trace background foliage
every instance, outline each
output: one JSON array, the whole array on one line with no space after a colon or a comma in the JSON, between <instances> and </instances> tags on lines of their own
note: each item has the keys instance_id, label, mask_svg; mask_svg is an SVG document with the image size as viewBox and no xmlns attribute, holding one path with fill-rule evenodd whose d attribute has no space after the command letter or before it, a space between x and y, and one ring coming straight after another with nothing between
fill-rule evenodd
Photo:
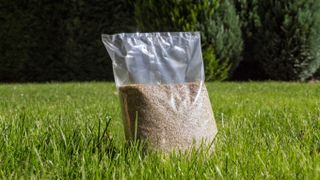
<instances>
[{"instance_id":1,"label":"background foliage","mask_svg":"<svg viewBox=\"0 0 320 180\"><path fill-rule=\"evenodd\" d=\"M235 0L236 6L241 19L242 30L245 47L243 53L244 61L235 74L235 79L240 78L248 79L248 76L254 79L264 79L266 78L276 80L305 80L311 77L319 67L320 63L320 1L316 0L296 0L278 1L274 0L260 1L254 0L250 1L244 0ZM246 71L252 73L247 73L245 77L241 77Z\"/></svg>"},{"instance_id":2,"label":"background foliage","mask_svg":"<svg viewBox=\"0 0 320 180\"><path fill-rule=\"evenodd\" d=\"M315 74L314 77L314 78L320 80L320 67Z\"/></svg>"},{"instance_id":3,"label":"background foliage","mask_svg":"<svg viewBox=\"0 0 320 180\"><path fill-rule=\"evenodd\" d=\"M1 25L0 32L0 81L12 82L13 81L66 81L75 80L79 81L88 80L112 80L112 74L111 63L108 59L107 53L100 40L101 33L113 33L122 31L125 32L131 31L134 21L132 17L132 6L124 0L110 1L87 1L83 0L73 1L48 1L44 0L30 1L2 0L0 7L0 21Z\"/></svg>"},{"instance_id":4,"label":"background foliage","mask_svg":"<svg viewBox=\"0 0 320 180\"><path fill-rule=\"evenodd\" d=\"M259 80L267 78L261 64L258 60L253 57L256 42L256 37L257 32L261 26L261 22L260 17L258 13L258 4L259 0L234 0L235 5L237 13L240 19L240 24L242 32L242 37L244 44L242 54L242 60L240 64L232 75L231 79L236 80L249 80L247 79L255 80Z\"/></svg>"},{"instance_id":5,"label":"background foliage","mask_svg":"<svg viewBox=\"0 0 320 180\"><path fill-rule=\"evenodd\" d=\"M319 67L320 63L320 0L289 0L285 1L269 0L268 1L259 1L259 15L261 19L261 27L257 34L257 42L255 52L254 51L255 58L261 62L263 68L270 78L277 80L304 80L312 76Z\"/></svg>"},{"instance_id":6,"label":"background foliage","mask_svg":"<svg viewBox=\"0 0 320 180\"><path fill-rule=\"evenodd\" d=\"M101 42L100 33L114 33L138 31L201 31L203 54L205 62L207 80L222 80L226 79L239 80L263 80L267 79L280 80L306 80L318 77L320 73L314 74L320 65L320 10L320 0L288 0L279 2L274 0L259 1L255 0L208 0L204 1L196 0L162 0L158 1L148 0L109 0L85 1L87 0L67 1L32 0L28 1L8 0L0 0L0 82L22 82L69 81L112 80L113 76L111 62L107 53Z\"/></svg>"},{"instance_id":7,"label":"background foliage","mask_svg":"<svg viewBox=\"0 0 320 180\"><path fill-rule=\"evenodd\" d=\"M148 32L153 31L200 31L202 38L202 46L207 80L222 80L226 79L239 62L239 56L241 52L242 46L241 32L239 24L239 20L236 14L233 4L229 0L223 1L211 0L207 1L191 0L186 1L174 0L162 0L158 1L148 0L137 0L135 3L135 15L137 24L139 30Z\"/></svg>"}]
</instances>

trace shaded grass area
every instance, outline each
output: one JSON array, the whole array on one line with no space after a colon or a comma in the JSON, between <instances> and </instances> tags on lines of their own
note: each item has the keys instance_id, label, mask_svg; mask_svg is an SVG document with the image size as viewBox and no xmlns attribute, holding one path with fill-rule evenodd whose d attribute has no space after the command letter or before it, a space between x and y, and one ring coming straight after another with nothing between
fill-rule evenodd
<instances>
[{"instance_id":1,"label":"shaded grass area","mask_svg":"<svg viewBox=\"0 0 320 180\"><path fill-rule=\"evenodd\" d=\"M214 153L207 153L202 149L193 151L189 154L175 153L168 155L164 155L154 152L143 154L141 146L135 144L130 146L125 144L120 108L116 88L112 83L87 83L0 85L0 178L73 178L105 178L128 179L153 178L157 179L180 178L272 178L299 178L320 179L320 84L284 83L267 82L265 83L207 83L211 101L213 106L219 131L216 141L216 149Z\"/></svg>"}]
</instances>

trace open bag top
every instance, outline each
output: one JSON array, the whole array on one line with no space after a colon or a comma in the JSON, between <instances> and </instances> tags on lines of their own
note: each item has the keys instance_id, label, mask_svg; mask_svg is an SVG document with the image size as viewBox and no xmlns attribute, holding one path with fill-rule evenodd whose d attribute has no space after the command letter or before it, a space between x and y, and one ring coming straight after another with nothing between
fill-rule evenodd
<instances>
[{"instance_id":1,"label":"open bag top","mask_svg":"<svg viewBox=\"0 0 320 180\"><path fill-rule=\"evenodd\" d=\"M117 87L124 85L135 84L168 84L189 82L202 81L204 80L204 71L201 48L200 36L200 32L157 32L155 33L124 33L111 35L103 34L102 36L102 40L112 60L115 80Z\"/></svg>"}]
</instances>

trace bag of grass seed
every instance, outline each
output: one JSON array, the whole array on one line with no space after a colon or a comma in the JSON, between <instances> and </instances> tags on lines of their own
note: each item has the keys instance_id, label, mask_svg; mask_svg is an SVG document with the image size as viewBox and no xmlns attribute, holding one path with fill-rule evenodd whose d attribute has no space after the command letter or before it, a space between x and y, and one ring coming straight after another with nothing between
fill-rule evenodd
<instances>
[{"instance_id":1,"label":"bag of grass seed","mask_svg":"<svg viewBox=\"0 0 320 180\"><path fill-rule=\"evenodd\" d=\"M204 81L204 71L201 48L200 35L198 32L164 32L162 33L124 33L112 35L102 35L102 40L112 60L115 81L119 92L122 109L125 132L127 140L132 140L135 135L139 139L147 142L147 148L166 152L170 152L174 150L180 150L184 151L201 144L210 145L216 135L217 130L208 93Z\"/></svg>"}]
</instances>

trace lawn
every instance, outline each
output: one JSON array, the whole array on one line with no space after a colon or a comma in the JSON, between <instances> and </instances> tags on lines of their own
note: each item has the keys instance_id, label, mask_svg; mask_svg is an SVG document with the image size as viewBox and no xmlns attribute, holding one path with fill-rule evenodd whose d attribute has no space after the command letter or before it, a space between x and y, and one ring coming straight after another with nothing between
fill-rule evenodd
<instances>
[{"instance_id":1,"label":"lawn","mask_svg":"<svg viewBox=\"0 0 320 180\"><path fill-rule=\"evenodd\" d=\"M125 144L120 108L116 89L113 83L77 83L43 84L6 84L0 85L0 179L7 178L32 178L43 179L50 178L73 179L77 178L152 179L166 179L173 178L182 179L219 178L248 179L257 178L286 179L290 178L305 179L320 179L320 84L310 83L279 83L273 82L257 83L211 83L207 84L219 131L216 140L216 149L214 153L207 153L202 149L196 150L189 154L176 153L168 155L152 152L143 153L140 146L136 144L130 146Z\"/></svg>"}]
</instances>

